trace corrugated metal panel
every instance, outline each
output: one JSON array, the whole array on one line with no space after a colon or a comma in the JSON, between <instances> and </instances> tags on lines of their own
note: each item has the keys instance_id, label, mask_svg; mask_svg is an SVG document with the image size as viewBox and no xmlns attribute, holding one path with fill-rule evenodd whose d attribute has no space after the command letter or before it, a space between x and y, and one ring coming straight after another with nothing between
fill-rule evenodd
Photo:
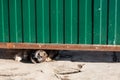
<instances>
[{"instance_id":1,"label":"corrugated metal panel","mask_svg":"<svg viewBox=\"0 0 120 80\"><path fill-rule=\"evenodd\" d=\"M93 36L92 27L93 29L92 24L92 19L94 15L93 14L93 10L94 6L93 8L94 4L92 3L95 3L91 0L79 0L79 16L78 14L79 20L78 18L79 22L79 28L78 26L79 30L79 35L78 33L79 37L78 35L79 39L79 43L82 44L92 44L93 39L91 38L93 38L92 34Z\"/></svg>"},{"instance_id":2,"label":"corrugated metal panel","mask_svg":"<svg viewBox=\"0 0 120 80\"><path fill-rule=\"evenodd\" d=\"M50 37L50 3L49 5L50 1L48 0L36 0L36 29L37 27L36 32L36 38L37 36L36 41L38 43L49 43L51 35Z\"/></svg>"},{"instance_id":3,"label":"corrugated metal panel","mask_svg":"<svg viewBox=\"0 0 120 80\"><path fill-rule=\"evenodd\" d=\"M9 18L8 14L9 14L8 4L8 0L0 0L0 42L9 42Z\"/></svg>"},{"instance_id":4,"label":"corrugated metal panel","mask_svg":"<svg viewBox=\"0 0 120 80\"><path fill-rule=\"evenodd\" d=\"M109 21L108 24L109 22L108 29L108 44L120 44L120 0L110 0L109 3Z\"/></svg>"},{"instance_id":5,"label":"corrugated metal panel","mask_svg":"<svg viewBox=\"0 0 120 80\"><path fill-rule=\"evenodd\" d=\"M9 29L10 33L9 31L10 37L9 35L10 39L10 42L22 42L22 33L21 35L22 31L22 22L21 9L21 0L10 0L8 1L9 3L9 7L8 5L9 9Z\"/></svg>"},{"instance_id":6,"label":"corrugated metal panel","mask_svg":"<svg viewBox=\"0 0 120 80\"><path fill-rule=\"evenodd\" d=\"M94 0L94 10L93 15L94 13L93 20L93 44L107 44L107 17L109 16L106 16L110 14L109 13L107 10L109 8L108 5L109 3L106 2L109 0Z\"/></svg>"},{"instance_id":7,"label":"corrugated metal panel","mask_svg":"<svg viewBox=\"0 0 120 80\"><path fill-rule=\"evenodd\" d=\"M52 43L73 44L103 44L107 45L108 44L119 45L120 43L120 0L0 0L0 42L10 42L37 43Z\"/></svg>"},{"instance_id":8,"label":"corrugated metal panel","mask_svg":"<svg viewBox=\"0 0 120 80\"><path fill-rule=\"evenodd\" d=\"M35 21L36 23L35 16L35 10L36 12L35 8L36 4L35 6L35 0L21 0L22 2L22 10L23 14L22 12L23 18L22 22L23 20L23 42L29 42L33 43L36 42L36 26Z\"/></svg>"}]
</instances>

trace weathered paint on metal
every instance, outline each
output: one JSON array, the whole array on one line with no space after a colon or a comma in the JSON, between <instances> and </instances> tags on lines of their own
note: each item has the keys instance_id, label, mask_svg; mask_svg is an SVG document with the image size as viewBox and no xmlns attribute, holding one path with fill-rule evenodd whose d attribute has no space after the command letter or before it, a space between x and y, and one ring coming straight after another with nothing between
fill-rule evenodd
<instances>
[{"instance_id":1,"label":"weathered paint on metal","mask_svg":"<svg viewBox=\"0 0 120 80\"><path fill-rule=\"evenodd\" d=\"M90 51L120 51L120 45L113 45L115 46L111 45L89 45L81 44L83 45L74 44L70 45L72 44L43 44L29 43L0 43L0 48L5 49L39 49L54 50L75 50Z\"/></svg>"},{"instance_id":2,"label":"weathered paint on metal","mask_svg":"<svg viewBox=\"0 0 120 80\"><path fill-rule=\"evenodd\" d=\"M120 45L120 0L0 0L0 42L19 43L40 43L45 44L43 43L50 44L87 44L91 45L95 44L102 45Z\"/></svg>"}]
</instances>

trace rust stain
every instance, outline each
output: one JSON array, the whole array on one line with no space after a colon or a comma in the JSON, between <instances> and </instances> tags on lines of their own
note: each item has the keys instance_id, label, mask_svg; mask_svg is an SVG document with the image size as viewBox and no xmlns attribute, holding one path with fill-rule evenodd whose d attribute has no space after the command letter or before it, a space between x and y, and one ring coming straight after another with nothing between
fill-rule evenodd
<instances>
[{"instance_id":1,"label":"rust stain","mask_svg":"<svg viewBox=\"0 0 120 80\"><path fill-rule=\"evenodd\" d=\"M120 51L120 45L88 45L74 44L45 44L31 43L0 43L0 48L11 49L44 49L59 50L77 50L92 51Z\"/></svg>"}]
</instances>

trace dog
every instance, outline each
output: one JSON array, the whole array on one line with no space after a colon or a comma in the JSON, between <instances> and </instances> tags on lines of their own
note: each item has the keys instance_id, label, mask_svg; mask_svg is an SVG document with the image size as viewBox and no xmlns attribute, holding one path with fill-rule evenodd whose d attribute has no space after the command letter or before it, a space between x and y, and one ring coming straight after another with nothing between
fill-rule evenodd
<instances>
[{"instance_id":1,"label":"dog","mask_svg":"<svg viewBox=\"0 0 120 80\"><path fill-rule=\"evenodd\" d=\"M17 51L14 57L14 60L18 62L28 60L29 56L28 53L30 52L27 50L21 50Z\"/></svg>"},{"instance_id":2,"label":"dog","mask_svg":"<svg viewBox=\"0 0 120 80\"><path fill-rule=\"evenodd\" d=\"M30 61L33 63L37 63L46 62L54 61L52 60L58 55L58 51L50 50L21 50L23 51L19 51L14 57L14 60L18 62L23 61L29 60Z\"/></svg>"},{"instance_id":3,"label":"dog","mask_svg":"<svg viewBox=\"0 0 120 80\"><path fill-rule=\"evenodd\" d=\"M32 53L31 52L30 59L32 63L35 63L48 62L53 61L54 58L58 55L58 51L48 50L38 50L36 51Z\"/></svg>"}]
</instances>

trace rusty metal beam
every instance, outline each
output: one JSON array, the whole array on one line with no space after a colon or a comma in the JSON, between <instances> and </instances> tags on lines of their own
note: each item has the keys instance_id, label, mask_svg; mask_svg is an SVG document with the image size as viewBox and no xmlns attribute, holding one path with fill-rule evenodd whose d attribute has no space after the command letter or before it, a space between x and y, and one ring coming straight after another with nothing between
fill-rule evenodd
<instances>
[{"instance_id":1,"label":"rusty metal beam","mask_svg":"<svg viewBox=\"0 0 120 80\"><path fill-rule=\"evenodd\" d=\"M31 43L0 43L0 48L3 49L42 49L57 50L76 50L91 51L120 51L120 45L88 45L74 44L45 44Z\"/></svg>"}]
</instances>

